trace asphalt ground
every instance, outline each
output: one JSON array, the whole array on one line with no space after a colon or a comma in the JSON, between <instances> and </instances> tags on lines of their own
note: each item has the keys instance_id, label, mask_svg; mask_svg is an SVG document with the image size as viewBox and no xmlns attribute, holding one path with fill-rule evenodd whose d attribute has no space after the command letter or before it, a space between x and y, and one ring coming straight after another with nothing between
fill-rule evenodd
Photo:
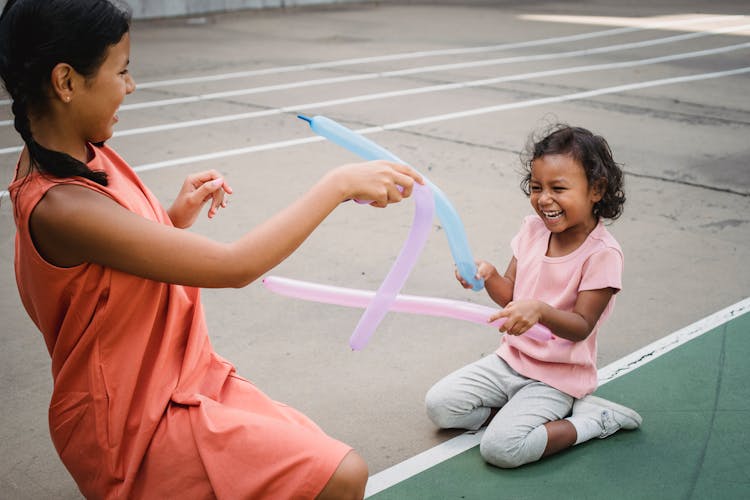
<instances>
[{"instance_id":1,"label":"asphalt ground","mask_svg":"<svg viewBox=\"0 0 750 500\"><path fill-rule=\"evenodd\" d=\"M745 2L640 2L592 1L574 2L487 2L468 5L382 3L268 11L133 23L131 70L140 88L122 106L117 134L110 142L167 206L187 173L213 167L222 172L235 190L230 206L212 221L202 220L191 229L225 242L233 240L286 205L334 165L357 160L351 153L325 141L309 141L313 134L295 114L326 115L356 130L380 126L367 135L429 176L447 194L463 220L474 255L504 267L510 257L509 241L531 208L518 186L519 153L530 133L558 120L586 127L606 137L626 174L626 213L610 227L625 253L624 285L612 317L600 334L599 361L601 367L750 295L750 143L750 10ZM423 394L441 376L496 349L498 334L488 327L455 320L389 313L364 351L352 352L347 342L362 311L289 299L269 293L258 281L241 290L204 290L203 298L214 348L268 394L305 412L331 434L357 448L374 474L456 435L437 431L423 414ZM51 386L49 359L42 338L20 305L12 271L14 226L8 197L0 200L0 387L5 401L0 412L0 495L4 498L78 498L77 490L51 447L46 418ZM286 261L268 274L375 291L398 254L412 220L412 202L381 210L345 203ZM465 291L457 285L445 234L437 222L403 292L492 304L485 294ZM10 182L20 140L8 122L0 122L0 183ZM11 119L9 104L0 102L0 121Z\"/></svg>"}]
</instances>

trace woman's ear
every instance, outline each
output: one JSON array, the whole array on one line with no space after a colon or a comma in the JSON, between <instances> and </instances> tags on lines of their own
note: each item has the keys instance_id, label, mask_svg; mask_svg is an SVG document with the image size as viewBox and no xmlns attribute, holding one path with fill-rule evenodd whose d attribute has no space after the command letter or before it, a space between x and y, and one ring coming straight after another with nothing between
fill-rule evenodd
<instances>
[{"instance_id":1,"label":"woman's ear","mask_svg":"<svg viewBox=\"0 0 750 500\"><path fill-rule=\"evenodd\" d=\"M76 74L75 70L68 63L59 63L51 70L51 78L50 82L53 95L58 97L63 102L70 102L73 97L73 92L75 87L74 78Z\"/></svg>"}]
</instances>

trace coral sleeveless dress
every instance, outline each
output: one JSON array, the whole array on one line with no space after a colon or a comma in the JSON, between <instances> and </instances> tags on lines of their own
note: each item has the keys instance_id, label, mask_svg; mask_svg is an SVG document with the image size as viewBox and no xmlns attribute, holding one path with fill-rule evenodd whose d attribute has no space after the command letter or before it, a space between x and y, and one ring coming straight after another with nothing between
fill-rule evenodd
<instances>
[{"instance_id":1,"label":"coral sleeveless dress","mask_svg":"<svg viewBox=\"0 0 750 500\"><path fill-rule=\"evenodd\" d=\"M49 410L50 433L57 452L86 498L313 498L321 491L350 448L324 434L312 421L294 409L271 400L248 381L236 375L234 367L215 353L209 341L198 289L148 280L88 262L68 269L51 265L37 252L29 232L29 215L48 190L63 183L80 185L99 192L144 218L170 225L169 216L128 165L111 148L91 146L95 154L88 167L108 172L109 185L105 187L81 178L61 179L45 177L35 171L23 179L17 179L9 186L17 225L15 264L17 284L24 307L44 337L50 355L54 387Z\"/></svg>"}]
</instances>

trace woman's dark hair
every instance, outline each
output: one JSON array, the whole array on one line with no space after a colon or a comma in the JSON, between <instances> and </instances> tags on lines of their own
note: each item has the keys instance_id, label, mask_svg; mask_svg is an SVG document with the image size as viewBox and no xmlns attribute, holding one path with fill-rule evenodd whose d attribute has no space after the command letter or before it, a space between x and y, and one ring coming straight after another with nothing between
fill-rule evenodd
<instances>
[{"instance_id":1,"label":"woman's dark hair","mask_svg":"<svg viewBox=\"0 0 750 500\"><path fill-rule=\"evenodd\" d=\"M23 139L29 152L32 167L56 177L81 176L103 185L108 184L104 171L93 171L85 164L65 153L48 149L37 143L31 133L29 115L39 115L46 111L51 93L50 78L52 70L59 62L67 63L87 79L94 76L106 58L109 47L118 43L129 30L131 15L128 7L107 0L8 0L0 17L0 76L12 101L15 128Z\"/></svg>"},{"instance_id":2,"label":"woman's dark hair","mask_svg":"<svg viewBox=\"0 0 750 500\"><path fill-rule=\"evenodd\" d=\"M615 220L621 215L626 198L623 189L623 173L619 164L614 161L610 147L605 139L581 127L572 127L565 124L556 124L545 131L540 139L531 136L521 156L524 168L521 188L528 197L530 193L531 170L533 161L547 155L568 155L584 167L589 186L601 185L604 191L602 199L594 205L593 212L595 216Z\"/></svg>"}]
</instances>

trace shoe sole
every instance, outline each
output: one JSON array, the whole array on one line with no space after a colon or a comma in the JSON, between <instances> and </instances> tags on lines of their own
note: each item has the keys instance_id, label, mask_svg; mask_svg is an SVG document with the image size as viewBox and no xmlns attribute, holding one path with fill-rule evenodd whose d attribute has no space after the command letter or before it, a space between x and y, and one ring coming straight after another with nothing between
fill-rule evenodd
<instances>
[{"instance_id":1,"label":"shoe sole","mask_svg":"<svg viewBox=\"0 0 750 500\"><path fill-rule=\"evenodd\" d=\"M612 410L625 417L620 423L622 429L631 430L637 429L642 423L642 417L635 411L630 408L626 407L605 399L590 395L576 402L577 406L588 406L603 407Z\"/></svg>"}]
</instances>

